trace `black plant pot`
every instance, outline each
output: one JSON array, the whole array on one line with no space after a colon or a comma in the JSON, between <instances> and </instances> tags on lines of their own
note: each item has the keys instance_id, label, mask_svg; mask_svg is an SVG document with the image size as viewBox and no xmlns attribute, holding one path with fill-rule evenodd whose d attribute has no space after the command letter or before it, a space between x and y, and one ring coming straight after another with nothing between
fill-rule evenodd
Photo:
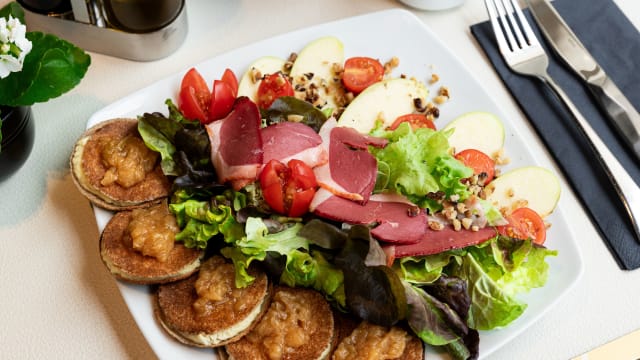
<instances>
[{"instance_id":1,"label":"black plant pot","mask_svg":"<svg viewBox=\"0 0 640 360\"><path fill-rule=\"evenodd\" d=\"M29 157L33 147L35 135L35 127L32 118L32 114L31 107L27 106L21 107L12 107L0 106L0 113L2 124L0 130L2 133L2 138L0 150L0 182L7 179L20 169Z\"/></svg>"}]
</instances>

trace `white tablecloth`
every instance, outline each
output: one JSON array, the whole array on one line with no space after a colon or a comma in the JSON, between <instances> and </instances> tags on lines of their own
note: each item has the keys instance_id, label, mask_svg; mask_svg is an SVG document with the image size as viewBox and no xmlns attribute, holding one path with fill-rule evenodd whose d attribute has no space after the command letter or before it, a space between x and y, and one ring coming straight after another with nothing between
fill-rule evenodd
<instances>
[{"instance_id":1,"label":"white tablecloth","mask_svg":"<svg viewBox=\"0 0 640 360\"><path fill-rule=\"evenodd\" d=\"M97 242L99 236L95 220L89 204L76 189L70 177L67 162L73 143L82 132L89 116L106 105L138 89L203 60L256 41L314 24L389 8L407 7L393 0L326 0L320 1L294 0L251 1L247 0L190 0L188 4L189 33L185 42L174 55L151 63L135 62L93 53L91 67L81 84L65 96L33 107L36 123L36 142L32 155L20 173L0 184L0 350L0 359L92 359L153 359L155 355L138 329L119 293L115 283L100 261ZM561 201L582 249L585 271L578 284L543 317L520 336L489 357L493 359L565 359L576 356L640 327L640 312L636 303L640 296L640 271L621 271L570 192L565 192ZM449 11L429 12L410 9L444 40L454 54L464 59L468 67L503 106L504 113L519 127L529 126L470 33L469 25L488 19L481 0L467 0L463 6ZM640 26L640 3L633 0L616 0L618 4L636 26ZM542 166L554 167L544 151L537 160ZM8 1L0 0L1 7Z\"/></svg>"}]
</instances>

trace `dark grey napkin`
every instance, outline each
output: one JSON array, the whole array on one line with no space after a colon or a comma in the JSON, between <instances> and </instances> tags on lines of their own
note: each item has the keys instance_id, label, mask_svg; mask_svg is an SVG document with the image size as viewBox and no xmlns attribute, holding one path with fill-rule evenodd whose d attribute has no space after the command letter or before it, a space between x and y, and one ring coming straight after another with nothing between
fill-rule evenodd
<instances>
[{"instance_id":1,"label":"dark grey napkin","mask_svg":"<svg viewBox=\"0 0 640 360\"><path fill-rule=\"evenodd\" d=\"M511 72L500 55L489 21L471 26L471 30L502 79L527 116L563 171L565 176L621 268L627 270L640 268L640 243L635 240L631 223L614 191L570 115L556 97L538 80ZM552 4L611 78L636 108L640 110L640 37L638 31L611 0L576 1L572 0L554 0ZM554 56L553 51L547 47L547 52L550 56L549 73L564 90L634 179L640 184L640 164L623 143L582 82ZM525 12L540 41L546 46L545 41L527 10Z\"/></svg>"}]
</instances>

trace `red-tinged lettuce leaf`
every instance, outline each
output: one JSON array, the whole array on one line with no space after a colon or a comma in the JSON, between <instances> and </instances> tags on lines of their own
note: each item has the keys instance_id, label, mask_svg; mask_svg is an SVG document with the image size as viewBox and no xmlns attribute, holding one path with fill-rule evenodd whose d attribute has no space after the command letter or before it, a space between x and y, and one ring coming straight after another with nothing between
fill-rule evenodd
<instances>
[{"instance_id":1,"label":"red-tinged lettuce leaf","mask_svg":"<svg viewBox=\"0 0 640 360\"><path fill-rule=\"evenodd\" d=\"M427 292L442 302L445 303L455 311L466 324L468 313L471 306L471 300L467 286L467 282L459 278L442 275L438 280L431 284L424 287Z\"/></svg>"},{"instance_id":2,"label":"red-tinged lettuce leaf","mask_svg":"<svg viewBox=\"0 0 640 360\"><path fill-rule=\"evenodd\" d=\"M317 133L327 119L327 117L324 113L308 102L296 98L292 96L284 96L276 99L269 108L269 109L261 111L263 117L266 121L267 125L283 122L290 121L290 116L302 117L296 121L300 122L312 128L313 128Z\"/></svg>"},{"instance_id":3,"label":"red-tinged lettuce leaf","mask_svg":"<svg viewBox=\"0 0 640 360\"><path fill-rule=\"evenodd\" d=\"M456 359L477 359L479 352L479 335L476 330L468 328L464 320L452 307L433 296L423 289L404 282L408 306L407 322L415 334L426 343L436 346L442 346Z\"/></svg>"},{"instance_id":4,"label":"red-tinged lettuce leaf","mask_svg":"<svg viewBox=\"0 0 640 360\"><path fill-rule=\"evenodd\" d=\"M369 322L384 326L391 326L405 318L407 309L405 292L402 282L394 271L384 264L384 254L377 241L371 238L368 227L357 225L349 229L347 242L344 247L335 258L335 264L344 272L344 285L347 309L352 313Z\"/></svg>"},{"instance_id":5,"label":"red-tinged lettuce leaf","mask_svg":"<svg viewBox=\"0 0 640 360\"><path fill-rule=\"evenodd\" d=\"M313 244L321 247L325 249L339 249L343 248L347 241L348 236L347 233L324 221L317 219L313 219L306 223L298 235L306 238Z\"/></svg>"}]
</instances>

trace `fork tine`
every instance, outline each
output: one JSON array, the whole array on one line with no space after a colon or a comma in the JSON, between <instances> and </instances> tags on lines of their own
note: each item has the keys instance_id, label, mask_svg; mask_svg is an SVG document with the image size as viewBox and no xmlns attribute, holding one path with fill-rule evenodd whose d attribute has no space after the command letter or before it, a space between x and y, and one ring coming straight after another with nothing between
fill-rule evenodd
<instances>
[{"instance_id":1,"label":"fork tine","mask_svg":"<svg viewBox=\"0 0 640 360\"><path fill-rule=\"evenodd\" d=\"M514 51L518 49L519 45L513 35L513 32L510 25L507 21L506 16L506 10L504 5L501 0L494 0L493 2L498 14L498 18L501 26L503 35L506 37L508 43L511 50Z\"/></svg>"},{"instance_id":2,"label":"fork tine","mask_svg":"<svg viewBox=\"0 0 640 360\"><path fill-rule=\"evenodd\" d=\"M520 7L515 0L511 0L513 7L524 32L527 40L528 44L532 46L540 46L537 38L533 32L531 27L528 21L524 15Z\"/></svg>"},{"instance_id":3,"label":"fork tine","mask_svg":"<svg viewBox=\"0 0 640 360\"><path fill-rule=\"evenodd\" d=\"M520 23L524 26L529 25L523 19L519 17L520 25L513 15L515 7L519 9L519 5L515 1L517 0L502 0L502 4L504 8L512 30L515 35L517 39L517 43L519 48L525 48L527 44L527 41L522 33Z\"/></svg>"},{"instance_id":4,"label":"fork tine","mask_svg":"<svg viewBox=\"0 0 640 360\"><path fill-rule=\"evenodd\" d=\"M502 54L505 55L511 52L512 47L507 41L507 36L505 33L504 29L499 20L499 15L497 11L497 7L494 0L485 0L485 5L489 14L490 19L493 30L496 36L496 40L499 48Z\"/></svg>"}]
</instances>

